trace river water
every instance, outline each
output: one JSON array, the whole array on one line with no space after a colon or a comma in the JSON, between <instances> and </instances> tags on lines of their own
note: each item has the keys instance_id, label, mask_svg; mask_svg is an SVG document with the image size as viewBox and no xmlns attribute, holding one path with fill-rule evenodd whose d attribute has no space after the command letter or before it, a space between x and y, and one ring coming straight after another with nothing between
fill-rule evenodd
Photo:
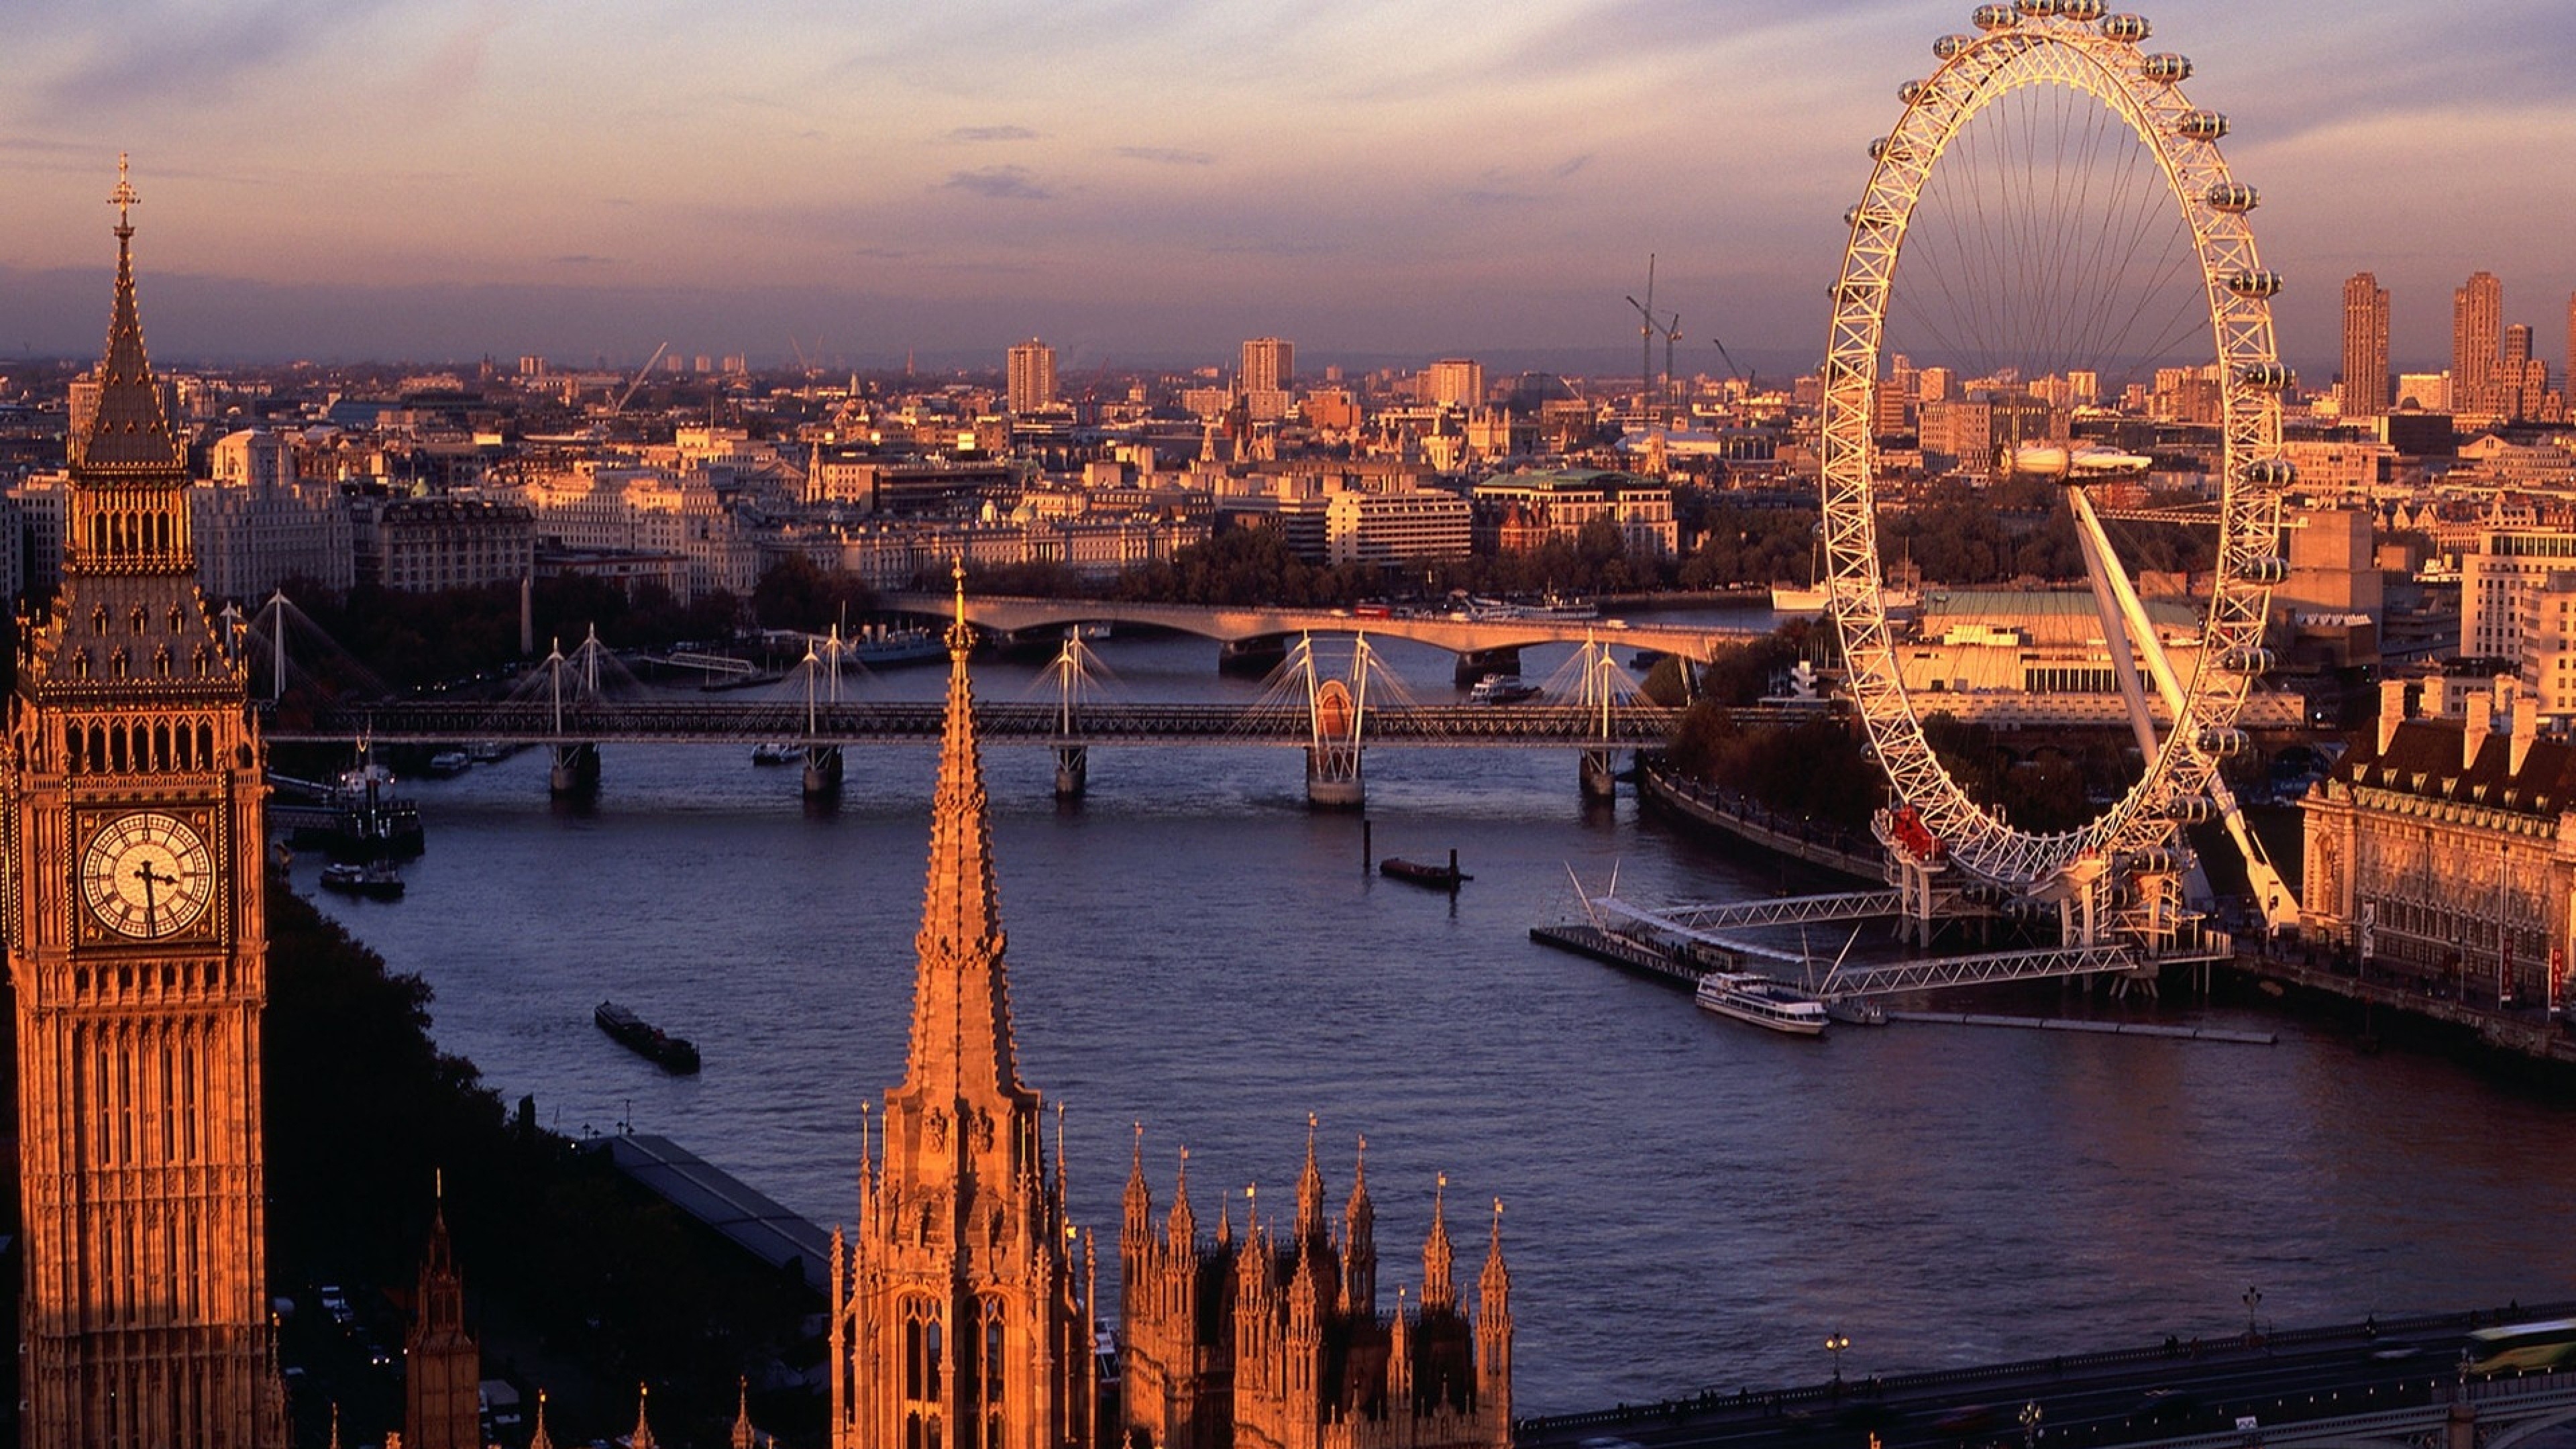
<instances>
[{"instance_id":1,"label":"river water","mask_svg":"<svg viewBox=\"0 0 2576 1449\"><path fill-rule=\"evenodd\" d=\"M2423 1056L2356 1054L2339 1031L2257 1011L2044 998L2034 1010L2125 1013L2280 1032L2278 1047L1900 1024L1799 1042L1696 1013L1682 994L1531 943L1527 928L1572 910L1568 871L1650 902L1775 894L1781 869L1694 839L1622 799L1586 807L1569 752L1374 750L1367 761L1377 851L1437 858L1454 846L1474 879L1452 900L1363 872L1358 818L1309 813L1293 749L1094 750L1089 799L1060 808L1045 749L993 747L985 759L1023 1079L1065 1105L1075 1214L1099 1235L1107 1296L1134 1121L1161 1210L1184 1143L1201 1223L1257 1182L1265 1212L1286 1212L1312 1111L1332 1202L1347 1194L1355 1135L1366 1133L1385 1291L1420 1280L1418 1246L1442 1171L1467 1292L1499 1196L1514 1279L1519 1409L1535 1414L1826 1375L1825 1334L1849 1335L1845 1373L1899 1372L2242 1329L2247 1286L2281 1324L2571 1295L2572 1110ZM415 785L431 841L401 902L322 901L391 963L433 985L436 1038L563 1132L662 1132L826 1226L851 1216L860 1109L901 1076L935 757L930 746L854 748L838 809L805 808L792 770L755 768L739 748L612 746L595 807L550 806L540 752ZM1248 699L1260 686L1218 678L1205 641L1119 638L1102 644L1110 698ZM699 1043L704 1073L675 1080L611 1043L589 1020L605 997ZM1387 655L1417 697L1450 700L1449 656L1394 643ZM984 699L1049 698L1033 667L977 664ZM865 681L884 697L936 698L943 671L924 667ZM1534 682L1566 657L1551 649L1524 657Z\"/></svg>"}]
</instances>

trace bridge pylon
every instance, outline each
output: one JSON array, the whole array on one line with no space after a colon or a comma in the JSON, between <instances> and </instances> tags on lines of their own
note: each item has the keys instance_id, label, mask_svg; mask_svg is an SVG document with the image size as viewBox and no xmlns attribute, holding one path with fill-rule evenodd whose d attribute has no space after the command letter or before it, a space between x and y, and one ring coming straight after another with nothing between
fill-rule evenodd
<instances>
[{"instance_id":1,"label":"bridge pylon","mask_svg":"<svg viewBox=\"0 0 2576 1449\"><path fill-rule=\"evenodd\" d=\"M1579 765L1579 785L1586 800L1610 801L1616 798L1617 770L1613 723L1615 706L1624 702L1624 680L1607 645L1588 635L1577 660L1582 674L1578 698L1587 716L1597 720L1601 745L1582 750Z\"/></svg>"},{"instance_id":2,"label":"bridge pylon","mask_svg":"<svg viewBox=\"0 0 2576 1449\"><path fill-rule=\"evenodd\" d=\"M1078 629L1068 629L1062 648L1048 670L1054 675L1058 694L1054 795L1061 801L1079 800L1087 791L1088 745L1080 742L1078 728L1082 690L1088 676L1089 654Z\"/></svg>"},{"instance_id":3,"label":"bridge pylon","mask_svg":"<svg viewBox=\"0 0 2576 1449\"><path fill-rule=\"evenodd\" d=\"M601 779L601 762L597 742L573 738L567 726L567 710L596 700L600 694L600 660L606 651L592 626L583 643L570 658L562 653L558 639L540 668L546 672L550 709L552 763L549 772L549 793L559 797L587 797L596 793Z\"/></svg>"},{"instance_id":4,"label":"bridge pylon","mask_svg":"<svg viewBox=\"0 0 2576 1449\"><path fill-rule=\"evenodd\" d=\"M839 794L845 769L841 745L823 743L820 715L824 707L842 704L841 661L849 646L840 636L836 622L818 653L811 641L803 665L806 677L806 743L801 792L808 799L827 799Z\"/></svg>"},{"instance_id":5,"label":"bridge pylon","mask_svg":"<svg viewBox=\"0 0 2576 1449\"><path fill-rule=\"evenodd\" d=\"M1292 656L1291 669L1305 684L1311 734L1305 751L1308 800L1312 807L1349 811L1366 805L1361 737L1373 654L1363 634L1357 638L1351 681L1322 677L1317 665L1310 636L1301 638Z\"/></svg>"}]
</instances>

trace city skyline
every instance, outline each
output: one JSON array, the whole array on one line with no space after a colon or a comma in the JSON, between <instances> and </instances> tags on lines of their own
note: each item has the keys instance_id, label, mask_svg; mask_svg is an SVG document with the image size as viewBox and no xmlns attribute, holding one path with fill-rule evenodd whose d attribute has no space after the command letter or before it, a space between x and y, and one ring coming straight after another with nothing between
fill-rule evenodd
<instances>
[{"instance_id":1,"label":"city skyline","mask_svg":"<svg viewBox=\"0 0 2576 1449\"><path fill-rule=\"evenodd\" d=\"M1806 14L1729 3L1709 13L1653 3L1560 4L1460 26L1438 12L1334 5L1295 18L1230 3L1145 19L1120 6L1070 6L1036 22L759 6L745 12L510 13L485 3L319 8L287 0L229 13L38 0L0 110L21 223L0 255L0 355L80 355L94 349L100 178L125 149L154 200L155 306L171 358L451 360L532 353L633 363L658 344L779 364L801 348L860 366L969 357L996 368L1011 341L1045 336L1069 373L1113 363L1228 362L1240 340L1272 333L1316 357L1600 354L1602 371L1620 354L1649 251L1660 257L1659 302L1683 313L1682 372L1722 371L1710 336L1775 368L1818 352L1843 213L1867 179L1866 143L1896 119L1895 86L1932 69L1931 40L1968 25L1966 4L1909 0ZM2232 116L2231 163L2264 194L2257 235L2292 285L2279 304L2286 353L2311 372L2335 363L2342 277L2369 269L2392 294L2392 366L2439 367L2449 292L2474 270L2504 278L2506 315L2551 340L2576 273L2548 244L2576 221L2576 185L2520 161L2576 143L2576 92L2550 65L2576 38L2576 18L2540 2L2488 6L2479 25L2428 25L2419 6L2354 5L2290 42L2264 17L2200 0L2148 7L2157 46L2194 57L2193 99Z\"/></svg>"}]
</instances>

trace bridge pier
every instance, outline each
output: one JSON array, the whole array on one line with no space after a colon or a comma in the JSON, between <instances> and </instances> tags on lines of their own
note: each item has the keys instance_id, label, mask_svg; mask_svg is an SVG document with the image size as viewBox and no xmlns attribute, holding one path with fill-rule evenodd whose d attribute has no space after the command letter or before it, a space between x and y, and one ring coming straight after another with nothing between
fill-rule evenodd
<instances>
[{"instance_id":1,"label":"bridge pier","mask_svg":"<svg viewBox=\"0 0 2576 1449\"><path fill-rule=\"evenodd\" d=\"M1472 686L1488 674L1518 675L1521 667L1519 647L1505 647L1485 650L1464 650L1455 655L1454 682L1461 686Z\"/></svg>"},{"instance_id":2,"label":"bridge pier","mask_svg":"<svg viewBox=\"0 0 2576 1449\"><path fill-rule=\"evenodd\" d=\"M1056 747L1055 794L1059 800L1078 800L1087 793L1088 747L1084 745L1061 745Z\"/></svg>"},{"instance_id":3,"label":"bridge pier","mask_svg":"<svg viewBox=\"0 0 2576 1449\"><path fill-rule=\"evenodd\" d=\"M1220 674L1265 676L1284 662L1289 651L1286 635L1261 635L1221 642L1218 665Z\"/></svg>"},{"instance_id":4,"label":"bridge pier","mask_svg":"<svg viewBox=\"0 0 2576 1449\"><path fill-rule=\"evenodd\" d=\"M1580 756L1579 775L1582 797L1588 800L1608 801L1616 798L1616 763L1614 750L1604 749L1584 749Z\"/></svg>"},{"instance_id":5,"label":"bridge pier","mask_svg":"<svg viewBox=\"0 0 2576 1449\"><path fill-rule=\"evenodd\" d=\"M596 794L601 780L601 764L598 745L593 741L552 745L552 761L549 774L549 794L560 797L585 797Z\"/></svg>"},{"instance_id":6,"label":"bridge pier","mask_svg":"<svg viewBox=\"0 0 2576 1449\"><path fill-rule=\"evenodd\" d=\"M1355 744L1308 745L1305 750L1307 791L1310 807L1334 810L1357 810L1365 807L1365 791L1361 749Z\"/></svg>"},{"instance_id":7,"label":"bridge pier","mask_svg":"<svg viewBox=\"0 0 2576 1449\"><path fill-rule=\"evenodd\" d=\"M837 795L842 785L844 766L842 746L837 745L809 745L802 775L802 794L808 798L822 798Z\"/></svg>"}]
</instances>

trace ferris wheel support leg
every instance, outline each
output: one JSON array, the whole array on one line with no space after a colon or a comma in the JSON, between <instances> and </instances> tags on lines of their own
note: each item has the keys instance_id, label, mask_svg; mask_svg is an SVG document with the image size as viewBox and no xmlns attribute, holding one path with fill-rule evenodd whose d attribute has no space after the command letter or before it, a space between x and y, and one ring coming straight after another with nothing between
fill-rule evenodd
<instances>
[{"instance_id":1,"label":"ferris wheel support leg","mask_svg":"<svg viewBox=\"0 0 2576 1449\"><path fill-rule=\"evenodd\" d=\"M2109 592L2156 684L2158 693L2178 723L2183 718L2186 692L2126 575L2110 565L2115 558L2102 524L2081 488L2068 490L2080 540L2098 595ZM2213 773L2209 787L2212 803L2246 863L2249 888L2268 927L2274 930L2300 922L2298 900L2247 825L2241 807L2223 778ZM2142 744L2151 758L2154 752L2151 724L2142 724ZM2123 651L2112 648L2115 671L2123 664ZM2142 710L2142 701L2132 701L2133 715Z\"/></svg>"}]
</instances>

